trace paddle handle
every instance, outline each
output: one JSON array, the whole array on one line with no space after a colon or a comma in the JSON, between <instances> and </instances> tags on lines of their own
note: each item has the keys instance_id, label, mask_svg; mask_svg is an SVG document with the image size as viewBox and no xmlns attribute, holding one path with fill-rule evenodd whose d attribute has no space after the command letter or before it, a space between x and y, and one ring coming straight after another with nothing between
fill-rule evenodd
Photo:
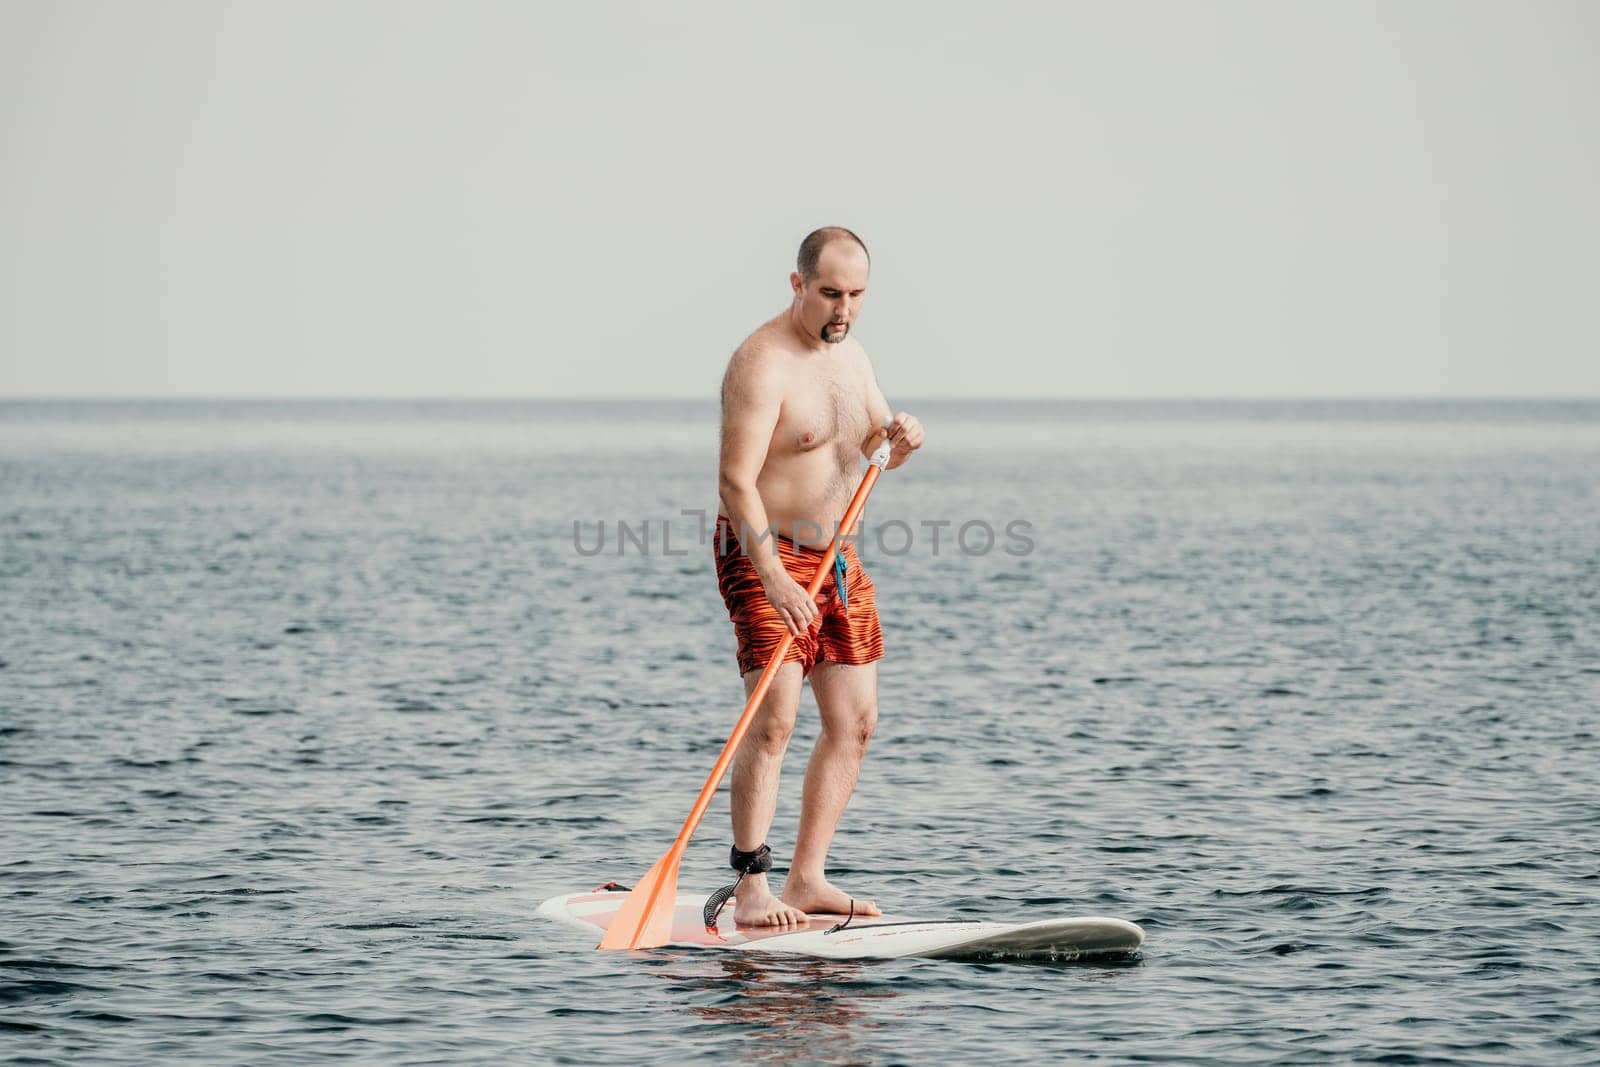
<instances>
[{"instance_id":1,"label":"paddle handle","mask_svg":"<svg viewBox=\"0 0 1600 1067\"><path fill-rule=\"evenodd\" d=\"M700 792L668 855L681 855L702 819L722 779L726 773L763 700L774 681L795 636L786 630L751 694L716 763ZM885 440L870 457L869 464L807 589L808 596L814 599L832 567L846 534L853 529L877 480L887 465L890 453L889 441Z\"/></svg>"}]
</instances>

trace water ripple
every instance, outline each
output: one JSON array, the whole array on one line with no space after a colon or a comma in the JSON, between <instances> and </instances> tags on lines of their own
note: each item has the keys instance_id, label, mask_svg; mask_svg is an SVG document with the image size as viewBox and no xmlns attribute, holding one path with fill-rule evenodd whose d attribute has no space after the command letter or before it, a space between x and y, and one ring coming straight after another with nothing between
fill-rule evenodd
<instances>
[{"instance_id":1,"label":"water ripple","mask_svg":"<svg viewBox=\"0 0 1600 1067\"><path fill-rule=\"evenodd\" d=\"M822 961L687 950L615 956L533 914L544 895L637 875L667 844L739 707L730 636L706 557L575 555L571 519L664 517L705 504L716 429L701 410L581 416L526 437L498 409L459 407L196 417L161 406L117 418L0 408L0 570L6 614L0 669L0 1034L16 1060L297 1064L326 1060L671 1064L707 1059L848 1064L957 1061L1570 1063L1600 1060L1591 1004L1600 970L1599 826L1600 414L1578 410L1357 416L1208 413L1126 421L1056 409L931 408L929 450L881 484L872 519L1029 518L1038 546L1029 557L864 553L879 587L888 645L878 737L835 850L835 877L906 912L971 918L1118 913L1147 928L1147 951L1118 965ZM684 885L718 885L727 848L725 789L686 858ZM780 874L795 828L800 760L817 727L803 714L773 836ZM607 447L566 448L593 428Z\"/></svg>"}]
</instances>

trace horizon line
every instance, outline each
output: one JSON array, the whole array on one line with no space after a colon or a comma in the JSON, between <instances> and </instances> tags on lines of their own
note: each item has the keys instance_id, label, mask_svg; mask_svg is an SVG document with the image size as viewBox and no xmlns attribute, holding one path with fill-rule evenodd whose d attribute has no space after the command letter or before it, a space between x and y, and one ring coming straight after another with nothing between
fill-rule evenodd
<instances>
[{"instance_id":1,"label":"horizon line","mask_svg":"<svg viewBox=\"0 0 1600 1067\"><path fill-rule=\"evenodd\" d=\"M352 393L218 394L207 393L41 394L0 394L0 403L220 402L264 403L319 402L389 403L397 402L614 403L692 402L717 404L720 398L703 394L551 395L527 394L363 394ZM1060 402L1175 403L1516 402L1600 402L1600 393L1574 395L1530 394L1208 394L1200 395L1066 394L905 394L906 402L982 402L1005 403Z\"/></svg>"}]
</instances>

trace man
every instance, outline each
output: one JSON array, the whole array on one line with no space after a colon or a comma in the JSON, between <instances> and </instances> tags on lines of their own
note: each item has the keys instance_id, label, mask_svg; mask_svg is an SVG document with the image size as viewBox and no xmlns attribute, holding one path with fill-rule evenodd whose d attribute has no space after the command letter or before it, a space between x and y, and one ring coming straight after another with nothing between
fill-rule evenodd
<instances>
[{"instance_id":1,"label":"man","mask_svg":"<svg viewBox=\"0 0 1600 1067\"><path fill-rule=\"evenodd\" d=\"M881 914L872 901L855 899L826 880L824 862L837 825L852 793L877 718L877 662L883 652L873 586L851 544L814 602L805 592L860 479L863 461L887 436L893 469L924 443L921 424L905 411L892 416L863 348L850 334L866 292L870 262L864 243L847 229L829 226L807 236L799 249L791 306L757 329L733 354L723 382L719 520L715 546L719 584L737 635L739 667L749 696L785 631L797 635L737 754L732 771L733 866L744 874L736 892L735 922L744 925L803 926L807 913ZM802 684L808 676L819 708L822 728L805 773L801 816L792 864L780 898L768 886L766 836L775 812L782 759L795 724Z\"/></svg>"}]
</instances>

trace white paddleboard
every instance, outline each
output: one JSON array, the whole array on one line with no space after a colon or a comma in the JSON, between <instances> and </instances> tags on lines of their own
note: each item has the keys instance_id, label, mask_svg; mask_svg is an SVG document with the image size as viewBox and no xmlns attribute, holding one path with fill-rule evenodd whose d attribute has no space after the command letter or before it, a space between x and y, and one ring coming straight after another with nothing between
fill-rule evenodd
<instances>
[{"instance_id":1,"label":"white paddleboard","mask_svg":"<svg viewBox=\"0 0 1600 1067\"><path fill-rule=\"evenodd\" d=\"M737 927L733 922L733 903L722 910L716 931L706 929L701 911L709 894L677 894L670 945L796 954L830 958L866 958L921 957L974 959L1032 959L1069 960L1125 956L1137 951L1144 939L1142 928L1127 920L1096 916L1048 919L1026 923L1010 923L975 920L922 920L896 916L858 917L846 924L844 915L815 915L804 928ZM627 894L621 891L596 890L555 896L538 908L541 916L584 928L598 938L608 928Z\"/></svg>"}]
</instances>

